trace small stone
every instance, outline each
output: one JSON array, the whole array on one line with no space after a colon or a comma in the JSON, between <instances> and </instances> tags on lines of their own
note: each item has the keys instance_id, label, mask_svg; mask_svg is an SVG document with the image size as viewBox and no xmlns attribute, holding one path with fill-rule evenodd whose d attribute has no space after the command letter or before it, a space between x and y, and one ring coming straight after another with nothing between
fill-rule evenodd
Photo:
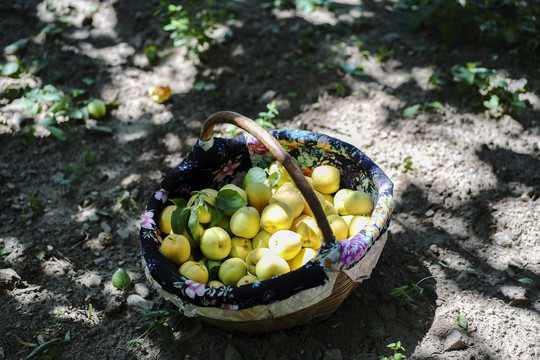
<instances>
[{"instance_id":1,"label":"small stone","mask_svg":"<svg viewBox=\"0 0 540 360\"><path fill-rule=\"evenodd\" d=\"M385 320L392 320L396 318L397 317L397 313L396 308L392 305L388 305L390 306L385 306L377 307L377 311L380 316Z\"/></svg>"},{"instance_id":2,"label":"small stone","mask_svg":"<svg viewBox=\"0 0 540 360\"><path fill-rule=\"evenodd\" d=\"M478 275L478 271L475 268L469 267L466 270L466 272L470 275L476 275L474 276Z\"/></svg>"},{"instance_id":3,"label":"small stone","mask_svg":"<svg viewBox=\"0 0 540 360\"><path fill-rule=\"evenodd\" d=\"M103 245L109 245L113 243L113 237L110 233L106 232L102 232L98 234L98 238L99 242Z\"/></svg>"},{"instance_id":4,"label":"small stone","mask_svg":"<svg viewBox=\"0 0 540 360\"><path fill-rule=\"evenodd\" d=\"M429 209L425 212L425 216L428 217L432 217L434 215L435 211L433 209Z\"/></svg>"},{"instance_id":5,"label":"small stone","mask_svg":"<svg viewBox=\"0 0 540 360\"><path fill-rule=\"evenodd\" d=\"M445 351L457 350L465 348L473 344L466 332L460 329L453 329L447 337L444 343L444 347Z\"/></svg>"},{"instance_id":6,"label":"small stone","mask_svg":"<svg viewBox=\"0 0 540 360\"><path fill-rule=\"evenodd\" d=\"M110 298L104 310L106 314L111 314L119 312L119 311L122 306L122 302L120 299L120 298L115 296L115 297Z\"/></svg>"},{"instance_id":7,"label":"small stone","mask_svg":"<svg viewBox=\"0 0 540 360\"><path fill-rule=\"evenodd\" d=\"M433 189L437 194L441 195L445 192L446 188L446 186L442 185L438 185L433 188Z\"/></svg>"},{"instance_id":8,"label":"small stone","mask_svg":"<svg viewBox=\"0 0 540 360\"><path fill-rule=\"evenodd\" d=\"M104 221L100 224L102 231L103 229L103 232L107 233L111 233L112 229L108 223Z\"/></svg>"},{"instance_id":9,"label":"small stone","mask_svg":"<svg viewBox=\"0 0 540 360\"><path fill-rule=\"evenodd\" d=\"M276 91L272 90L268 90L259 98L258 102L261 103L267 103L271 101L276 95L277 94Z\"/></svg>"},{"instance_id":10,"label":"small stone","mask_svg":"<svg viewBox=\"0 0 540 360\"><path fill-rule=\"evenodd\" d=\"M100 284L101 286L101 281L102 281L100 276L94 273L90 273L89 275L84 277L81 281L82 284L88 287L98 287Z\"/></svg>"},{"instance_id":11,"label":"small stone","mask_svg":"<svg viewBox=\"0 0 540 360\"><path fill-rule=\"evenodd\" d=\"M530 299L527 298L527 289L520 286L506 285L502 285L500 290L503 295L509 299L509 306L518 306L530 303Z\"/></svg>"},{"instance_id":12,"label":"small stone","mask_svg":"<svg viewBox=\"0 0 540 360\"><path fill-rule=\"evenodd\" d=\"M419 266L413 265L407 265L406 268L410 273L414 274L418 273L419 270Z\"/></svg>"},{"instance_id":13,"label":"small stone","mask_svg":"<svg viewBox=\"0 0 540 360\"><path fill-rule=\"evenodd\" d=\"M229 342L225 350L224 356L224 360L243 360L242 356L238 350L233 344Z\"/></svg>"},{"instance_id":14,"label":"small stone","mask_svg":"<svg viewBox=\"0 0 540 360\"><path fill-rule=\"evenodd\" d=\"M326 349L324 352L322 360L341 360L343 359L342 352L340 349Z\"/></svg>"},{"instance_id":15,"label":"small stone","mask_svg":"<svg viewBox=\"0 0 540 360\"><path fill-rule=\"evenodd\" d=\"M37 341L39 345L43 345L45 342L43 335L39 334L37 337Z\"/></svg>"},{"instance_id":16,"label":"small stone","mask_svg":"<svg viewBox=\"0 0 540 360\"><path fill-rule=\"evenodd\" d=\"M145 313L149 312L152 308L154 304L151 300L146 300L139 295L137 294L131 294L127 299L127 304L135 311L139 313Z\"/></svg>"},{"instance_id":17,"label":"small stone","mask_svg":"<svg viewBox=\"0 0 540 360\"><path fill-rule=\"evenodd\" d=\"M431 251L434 255L438 256L439 254L439 249L437 245L435 244L433 244L429 246L429 251Z\"/></svg>"},{"instance_id":18,"label":"small stone","mask_svg":"<svg viewBox=\"0 0 540 360\"><path fill-rule=\"evenodd\" d=\"M88 220L92 222L96 222L99 221L99 216L95 214L91 214L88 218Z\"/></svg>"},{"instance_id":19,"label":"small stone","mask_svg":"<svg viewBox=\"0 0 540 360\"><path fill-rule=\"evenodd\" d=\"M11 268L7 268L5 269L0 269L0 288L11 290L15 288L19 283L21 280L20 276L18 275L16 271Z\"/></svg>"},{"instance_id":20,"label":"small stone","mask_svg":"<svg viewBox=\"0 0 540 360\"><path fill-rule=\"evenodd\" d=\"M137 283L136 285L135 283L134 289L137 294L144 298L146 298L149 296L150 292L148 288L145 284L141 283Z\"/></svg>"},{"instance_id":21,"label":"small stone","mask_svg":"<svg viewBox=\"0 0 540 360\"><path fill-rule=\"evenodd\" d=\"M104 257L99 257L95 259L94 260L94 264L99 265L104 264L106 262L106 258Z\"/></svg>"},{"instance_id":22,"label":"small stone","mask_svg":"<svg viewBox=\"0 0 540 360\"><path fill-rule=\"evenodd\" d=\"M273 345L278 345L282 344L286 342L288 337L286 333L283 331L279 331L271 334L269 338L269 342Z\"/></svg>"},{"instance_id":23,"label":"small stone","mask_svg":"<svg viewBox=\"0 0 540 360\"><path fill-rule=\"evenodd\" d=\"M497 232L494 236L494 240L499 246L504 247L512 247L513 243L513 242L508 235L504 232Z\"/></svg>"},{"instance_id":24,"label":"small stone","mask_svg":"<svg viewBox=\"0 0 540 360\"><path fill-rule=\"evenodd\" d=\"M507 274L509 278L513 278L515 277L515 273L512 269L508 267L508 268L505 269L505 271Z\"/></svg>"},{"instance_id":25,"label":"small stone","mask_svg":"<svg viewBox=\"0 0 540 360\"><path fill-rule=\"evenodd\" d=\"M113 133L113 132L112 128L105 126L92 125L87 129L92 133L98 134L102 134L109 135Z\"/></svg>"},{"instance_id":26,"label":"small stone","mask_svg":"<svg viewBox=\"0 0 540 360\"><path fill-rule=\"evenodd\" d=\"M117 230L117 234L121 240L127 240L129 237L129 232L122 228L121 228Z\"/></svg>"},{"instance_id":27,"label":"small stone","mask_svg":"<svg viewBox=\"0 0 540 360\"><path fill-rule=\"evenodd\" d=\"M389 336L389 334L387 330L383 327L379 326L371 329L368 334L368 337L372 339L377 340L383 339Z\"/></svg>"}]
</instances>

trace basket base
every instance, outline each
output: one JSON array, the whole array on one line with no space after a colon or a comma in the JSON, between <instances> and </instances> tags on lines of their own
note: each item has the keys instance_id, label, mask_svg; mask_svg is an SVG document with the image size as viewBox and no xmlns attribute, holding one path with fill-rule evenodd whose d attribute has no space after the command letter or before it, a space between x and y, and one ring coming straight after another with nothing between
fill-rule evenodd
<instances>
[{"instance_id":1,"label":"basket base","mask_svg":"<svg viewBox=\"0 0 540 360\"><path fill-rule=\"evenodd\" d=\"M228 321L200 316L196 317L202 321L229 330L234 330L249 333L266 333L296 326L312 324L326 319L334 313L351 292L355 290L359 283L353 282L345 273L340 273L337 278L331 295L323 300L313 305L306 308L284 316L252 321Z\"/></svg>"},{"instance_id":2,"label":"basket base","mask_svg":"<svg viewBox=\"0 0 540 360\"><path fill-rule=\"evenodd\" d=\"M387 239L387 232L379 238L360 262L348 275L344 272L339 272L330 295L322 300L308 307L286 315L258 320L236 321L226 320L207 317L198 314L197 318L207 323L226 329L239 331L249 333L266 333L302 325L306 325L324 320L331 316L338 308L341 304L358 286L361 282L369 277L379 258ZM354 282L350 276L354 276L355 280Z\"/></svg>"}]
</instances>

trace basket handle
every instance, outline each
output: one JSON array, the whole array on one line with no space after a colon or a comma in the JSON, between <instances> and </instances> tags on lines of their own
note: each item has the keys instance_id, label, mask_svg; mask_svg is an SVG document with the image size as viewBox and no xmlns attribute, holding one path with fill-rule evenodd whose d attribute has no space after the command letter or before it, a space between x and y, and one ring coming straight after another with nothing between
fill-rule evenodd
<instances>
[{"instance_id":1,"label":"basket handle","mask_svg":"<svg viewBox=\"0 0 540 360\"><path fill-rule=\"evenodd\" d=\"M320 203L316 195L307 181L304 175L299 167L289 154L273 136L261 126L251 119L235 112L227 111L223 111L212 114L205 122L202 127L199 140L206 141L211 139L214 126L220 123L227 123L232 124L246 131L258 139L274 156L285 168L309 205L312 211L323 236L323 244L330 244L337 241L334 236L328 220Z\"/></svg>"}]
</instances>

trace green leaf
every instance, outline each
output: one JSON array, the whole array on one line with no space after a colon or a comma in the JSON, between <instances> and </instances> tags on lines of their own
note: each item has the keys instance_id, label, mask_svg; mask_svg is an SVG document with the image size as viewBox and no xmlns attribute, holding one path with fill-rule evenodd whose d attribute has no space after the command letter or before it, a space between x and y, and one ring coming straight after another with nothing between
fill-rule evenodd
<instances>
[{"instance_id":1,"label":"green leaf","mask_svg":"<svg viewBox=\"0 0 540 360\"><path fill-rule=\"evenodd\" d=\"M403 112L403 116L406 118L408 118L416 114L416 113L420 108L421 107L420 104L415 104L417 105L410 106L404 109Z\"/></svg>"},{"instance_id":2,"label":"green leaf","mask_svg":"<svg viewBox=\"0 0 540 360\"><path fill-rule=\"evenodd\" d=\"M457 320L458 325L462 328L466 330L467 330L468 324L468 320L464 317L460 315L458 315Z\"/></svg>"},{"instance_id":3,"label":"green leaf","mask_svg":"<svg viewBox=\"0 0 540 360\"><path fill-rule=\"evenodd\" d=\"M391 296L396 297L400 297L406 294L406 291L408 287L406 284L405 286L394 288L390 293Z\"/></svg>"},{"instance_id":4,"label":"green leaf","mask_svg":"<svg viewBox=\"0 0 540 360\"><path fill-rule=\"evenodd\" d=\"M16 62L9 62L3 65L2 70L2 75L5 76L9 76L13 75L17 73L19 69L19 63L18 61Z\"/></svg>"},{"instance_id":5,"label":"green leaf","mask_svg":"<svg viewBox=\"0 0 540 360\"><path fill-rule=\"evenodd\" d=\"M489 101L483 101L483 106L489 110L493 110L497 108L499 104L499 97L496 95L492 95Z\"/></svg>"},{"instance_id":6,"label":"green leaf","mask_svg":"<svg viewBox=\"0 0 540 360\"><path fill-rule=\"evenodd\" d=\"M56 344L62 341L62 338L58 337L44 343L34 349L25 359L29 359L36 356L46 352L49 348L51 348Z\"/></svg>"},{"instance_id":7,"label":"green leaf","mask_svg":"<svg viewBox=\"0 0 540 360\"><path fill-rule=\"evenodd\" d=\"M196 91L200 91L204 89L205 85L206 85L205 82L201 81L198 82L193 85L193 89Z\"/></svg>"},{"instance_id":8,"label":"green leaf","mask_svg":"<svg viewBox=\"0 0 540 360\"><path fill-rule=\"evenodd\" d=\"M270 187L274 187L279 181L281 177L281 174L277 172L274 172L269 175L268 179Z\"/></svg>"},{"instance_id":9,"label":"green leaf","mask_svg":"<svg viewBox=\"0 0 540 360\"><path fill-rule=\"evenodd\" d=\"M222 210L210 205L210 206L207 207L207 209L212 216L212 220L210 226L215 226L220 223L224 216L224 212Z\"/></svg>"},{"instance_id":10,"label":"green leaf","mask_svg":"<svg viewBox=\"0 0 540 360\"><path fill-rule=\"evenodd\" d=\"M215 202L215 206L219 209L223 210L225 212L233 212L246 205L247 203L243 198L237 191L230 189L225 189L219 191L216 197Z\"/></svg>"},{"instance_id":11,"label":"green leaf","mask_svg":"<svg viewBox=\"0 0 540 360\"><path fill-rule=\"evenodd\" d=\"M445 108L443 104L438 101L433 102L425 104L426 107L435 108L442 110L446 109Z\"/></svg>"},{"instance_id":12,"label":"green leaf","mask_svg":"<svg viewBox=\"0 0 540 360\"><path fill-rule=\"evenodd\" d=\"M0 249L0 257L2 256L6 256L10 254L12 252L5 249Z\"/></svg>"},{"instance_id":13,"label":"green leaf","mask_svg":"<svg viewBox=\"0 0 540 360\"><path fill-rule=\"evenodd\" d=\"M144 50L144 54L147 58L149 63L151 64L152 63L157 59L157 49L155 45L149 45L151 46L147 46Z\"/></svg>"},{"instance_id":14,"label":"green leaf","mask_svg":"<svg viewBox=\"0 0 540 360\"><path fill-rule=\"evenodd\" d=\"M46 129L50 131L53 136L62 141L66 141L67 139L66 135L65 135L64 131L54 126L46 126Z\"/></svg>"},{"instance_id":15,"label":"green leaf","mask_svg":"<svg viewBox=\"0 0 540 360\"><path fill-rule=\"evenodd\" d=\"M195 241L195 242L199 243L200 239L199 227L198 210L198 206L197 206L190 208L190 213L188 221L188 226L192 237Z\"/></svg>"},{"instance_id":16,"label":"green leaf","mask_svg":"<svg viewBox=\"0 0 540 360\"><path fill-rule=\"evenodd\" d=\"M524 284L529 285L531 285L535 282L532 279L528 278L520 278L518 281Z\"/></svg>"},{"instance_id":17,"label":"green leaf","mask_svg":"<svg viewBox=\"0 0 540 360\"><path fill-rule=\"evenodd\" d=\"M37 124L40 125L44 126L55 125L57 124L57 122L55 118L50 116L38 121Z\"/></svg>"},{"instance_id":18,"label":"green leaf","mask_svg":"<svg viewBox=\"0 0 540 360\"><path fill-rule=\"evenodd\" d=\"M177 208L172 212L171 217L171 227L173 232L177 234L183 234L187 224L188 220L189 212L189 208L186 206L178 206L177 204Z\"/></svg>"},{"instance_id":19,"label":"green leaf","mask_svg":"<svg viewBox=\"0 0 540 360\"><path fill-rule=\"evenodd\" d=\"M85 150L84 152L83 150L82 156L85 163L89 165L94 165L96 161L97 157L97 155L94 151L90 150Z\"/></svg>"},{"instance_id":20,"label":"green leaf","mask_svg":"<svg viewBox=\"0 0 540 360\"><path fill-rule=\"evenodd\" d=\"M28 38L22 38L24 39L20 39L13 43L5 47L4 49L6 53L13 53L23 49L28 45L30 39Z\"/></svg>"},{"instance_id":21,"label":"green leaf","mask_svg":"<svg viewBox=\"0 0 540 360\"><path fill-rule=\"evenodd\" d=\"M266 173L263 168L258 167L254 167L249 170L248 171L244 177L242 185L243 189L245 190L249 184L254 183L262 182L263 184L266 180Z\"/></svg>"}]
</instances>

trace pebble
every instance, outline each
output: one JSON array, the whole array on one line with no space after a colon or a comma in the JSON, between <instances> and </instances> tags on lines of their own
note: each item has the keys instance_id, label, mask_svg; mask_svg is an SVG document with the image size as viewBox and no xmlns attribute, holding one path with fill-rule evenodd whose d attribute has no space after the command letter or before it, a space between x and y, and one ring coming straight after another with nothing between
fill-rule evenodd
<instances>
[{"instance_id":1,"label":"pebble","mask_svg":"<svg viewBox=\"0 0 540 360\"><path fill-rule=\"evenodd\" d=\"M105 263L106 262L106 258L104 257L99 257L95 259L94 258L94 262L96 265L100 265Z\"/></svg>"},{"instance_id":2,"label":"pebble","mask_svg":"<svg viewBox=\"0 0 540 360\"><path fill-rule=\"evenodd\" d=\"M430 209L426 211L425 214L426 217L432 217L435 213L436 212L432 209Z\"/></svg>"},{"instance_id":3,"label":"pebble","mask_svg":"<svg viewBox=\"0 0 540 360\"><path fill-rule=\"evenodd\" d=\"M112 229L108 223L104 221L100 224L102 231L103 229L103 232L107 233L111 233Z\"/></svg>"},{"instance_id":4,"label":"pebble","mask_svg":"<svg viewBox=\"0 0 540 360\"><path fill-rule=\"evenodd\" d=\"M224 360L243 360L243 358L238 349L233 344L229 342L225 350L224 356Z\"/></svg>"},{"instance_id":5,"label":"pebble","mask_svg":"<svg viewBox=\"0 0 540 360\"><path fill-rule=\"evenodd\" d=\"M99 134L104 134L108 135L113 133L113 132L112 128L106 126L102 126L95 125L91 126L87 129L92 133Z\"/></svg>"},{"instance_id":6,"label":"pebble","mask_svg":"<svg viewBox=\"0 0 540 360\"><path fill-rule=\"evenodd\" d=\"M113 238L111 234L107 232L102 232L98 234L98 238L99 242L103 245L108 245L112 244L113 240Z\"/></svg>"},{"instance_id":7,"label":"pebble","mask_svg":"<svg viewBox=\"0 0 540 360\"><path fill-rule=\"evenodd\" d=\"M120 238L122 240L127 240L129 237L129 232L122 228L121 228L117 230L117 234Z\"/></svg>"},{"instance_id":8,"label":"pebble","mask_svg":"<svg viewBox=\"0 0 540 360\"><path fill-rule=\"evenodd\" d=\"M149 296L150 292L148 288L145 284L141 283L137 283L134 287L135 292L143 298L147 298Z\"/></svg>"},{"instance_id":9,"label":"pebble","mask_svg":"<svg viewBox=\"0 0 540 360\"><path fill-rule=\"evenodd\" d=\"M499 246L504 247L512 247L513 243L513 242L508 235L504 232L497 232L494 236L494 240Z\"/></svg>"},{"instance_id":10,"label":"pebble","mask_svg":"<svg viewBox=\"0 0 540 360\"><path fill-rule=\"evenodd\" d=\"M21 280L20 276L18 275L16 271L11 268L8 268L4 269L0 269L0 288L5 289L11 290L15 288L19 283Z\"/></svg>"},{"instance_id":11,"label":"pebble","mask_svg":"<svg viewBox=\"0 0 540 360\"><path fill-rule=\"evenodd\" d=\"M433 244L429 246L429 250L434 254L437 256L439 255L439 249L437 245L435 244Z\"/></svg>"},{"instance_id":12,"label":"pebble","mask_svg":"<svg viewBox=\"0 0 540 360\"><path fill-rule=\"evenodd\" d=\"M527 297L527 289L520 286L504 285L500 287L500 291L503 295L509 299L509 306L518 306L529 303L531 301Z\"/></svg>"},{"instance_id":13,"label":"pebble","mask_svg":"<svg viewBox=\"0 0 540 360\"><path fill-rule=\"evenodd\" d=\"M377 307L377 311L381 317L385 320L392 320L396 318L397 317L397 313L396 308L392 305L388 305L390 306L385 306Z\"/></svg>"},{"instance_id":14,"label":"pebble","mask_svg":"<svg viewBox=\"0 0 540 360\"><path fill-rule=\"evenodd\" d=\"M446 338L444 343L444 347L445 351L457 350L465 348L473 344L472 340L469 337L466 332L460 329L453 329L450 333Z\"/></svg>"},{"instance_id":15,"label":"pebble","mask_svg":"<svg viewBox=\"0 0 540 360\"><path fill-rule=\"evenodd\" d=\"M122 303L119 297L114 297L110 298L104 310L106 314L111 314L116 313L121 309L122 305Z\"/></svg>"},{"instance_id":16,"label":"pebble","mask_svg":"<svg viewBox=\"0 0 540 360\"><path fill-rule=\"evenodd\" d=\"M139 295L137 294L132 294L127 298L127 302L128 306L132 308L133 310L142 314L143 313L149 312L152 308L154 304L151 300L146 300Z\"/></svg>"},{"instance_id":17,"label":"pebble","mask_svg":"<svg viewBox=\"0 0 540 360\"><path fill-rule=\"evenodd\" d=\"M100 285L101 285L102 280L100 276L94 273L91 273L87 276L83 277L83 278L81 281L82 284L88 287L97 287Z\"/></svg>"},{"instance_id":18,"label":"pebble","mask_svg":"<svg viewBox=\"0 0 540 360\"><path fill-rule=\"evenodd\" d=\"M389 334L387 330L383 327L379 326L371 329L368 334L368 337L375 340L383 339L389 336Z\"/></svg>"},{"instance_id":19,"label":"pebble","mask_svg":"<svg viewBox=\"0 0 540 360\"><path fill-rule=\"evenodd\" d=\"M326 349L324 352L322 360L341 360L343 359L342 352L340 349Z\"/></svg>"},{"instance_id":20,"label":"pebble","mask_svg":"<svg viewBox=\"0 0 540 360\"><path fill-rule=\"evenodd\" d=\"M91 214L88 218L88 220L92 222L96 222L99 221L99 216L95 214Z\"/></svg>"},{"instance_id":21,"label":"pebble","mask_svg":"<svg viewBox=\"0 0 540 360\"><path fill-rule=\"evenodd\" d=\"M259 98L258 102L261 103L267 103L271 101L276 95L277 94L276 91L272 90L268 90Z\"/></svg>"}]
</instances>

